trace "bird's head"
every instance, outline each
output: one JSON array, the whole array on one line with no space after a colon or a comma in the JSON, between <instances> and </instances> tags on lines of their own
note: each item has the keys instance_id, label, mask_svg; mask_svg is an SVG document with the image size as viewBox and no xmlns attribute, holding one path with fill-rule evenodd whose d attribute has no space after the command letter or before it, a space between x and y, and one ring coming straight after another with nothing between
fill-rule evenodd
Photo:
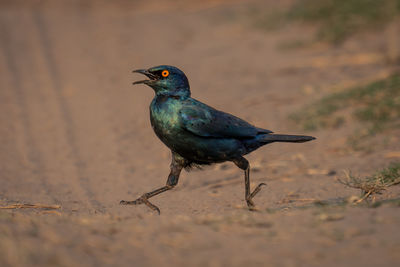
<instances>
[{"instance_id":1,"label":"bird's head","mask_svg":"<svg viewBox=\"0 0 400 267\"><path fill-rule=\"evenodd\" d=\"M145 75L150 79L137 81L132 84L145 84L153 88L156 94L160 95L162 94L166 95L185 96L190 96L190 88L188 80L186 76L182 71L175 67L166 65L162 65L146 69L141 69L135 70L132 72L140 73Z\"/></svg>"}]
</instances>

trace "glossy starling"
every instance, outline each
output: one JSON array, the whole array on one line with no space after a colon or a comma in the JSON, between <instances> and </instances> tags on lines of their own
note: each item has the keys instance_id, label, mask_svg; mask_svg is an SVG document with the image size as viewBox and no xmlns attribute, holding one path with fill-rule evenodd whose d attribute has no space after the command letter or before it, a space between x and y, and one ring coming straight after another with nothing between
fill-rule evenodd
<instances>
[{"instance_id":1,"label":"glossy starling","mask_svg":"<svg viewBox=\"0 0 400 267\"><path fill-rule=\"evenodd\" d=\"M181 170L196 165L206 165L227 161L231 161L244 171L245 185L245 198L249 209L254 210L253 198L265 183L260 183L251 193L250 188L249 172L250 168L249 162L243 156L255 150L264 145L275 142L306 142L316 138L309 136L274 134L269 130L256 127L235 116L215 109L199 101L192 98L188 80L185 74L174 66L162 65L146 69L141 69L133 71L134 72L146 75L149 79L138 81L132 84L146 84L155 90L155 96L150 105L150 119L153 130L160 139L172 151L172 161L170 167L170 172L165 186L144 194L134 201L121 201L120 204L129 205L145 204L152 209L160 213L159 208L150 202L149 198L168 190L177 185Z\"/></svg>"}]
</instances>

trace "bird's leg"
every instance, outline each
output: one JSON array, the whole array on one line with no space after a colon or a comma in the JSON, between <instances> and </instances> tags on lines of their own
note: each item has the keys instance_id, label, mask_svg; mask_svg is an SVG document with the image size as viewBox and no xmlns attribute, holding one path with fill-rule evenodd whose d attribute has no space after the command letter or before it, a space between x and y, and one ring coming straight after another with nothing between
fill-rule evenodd
<instances>
[{"instance_id":1,"label":"bird's leg","mask_svg":"<svg viewBox=\"0 0 400 267\"><path fill-rule=\"evenodd\" d=\"M128 201L122 200L121 199L120 204L125 205L133 205L144 204L146 205L153 210L157 211L159 215L160 213L160 209L155 205L151 203L148 199L163 192L167 191L173 188L177 185L181 171L184 166L179 160L178 162L178 158L173 153L172 157L172 161L170 166L171 170L167 180L166 186L165 186L144 194L140 197L137 199L133 201Z\"/></svg>"},{"instance_id":2,"label":"bird's leg","mask_svg":"<svg viewBox=\"0 0 400 267\"><path fill-rule=\"evenodd\" d=\"M245 178L245 197L249 210L255 210L255 205L252 199L261 189L262 186L267 184L261 183L255 188L253 192L250 193L250 179L249 175L250 171L250 165L248 161L243 157L240 158L236 159L233 161L240 169L244 170Z\"/></svg>"}]
</instances>

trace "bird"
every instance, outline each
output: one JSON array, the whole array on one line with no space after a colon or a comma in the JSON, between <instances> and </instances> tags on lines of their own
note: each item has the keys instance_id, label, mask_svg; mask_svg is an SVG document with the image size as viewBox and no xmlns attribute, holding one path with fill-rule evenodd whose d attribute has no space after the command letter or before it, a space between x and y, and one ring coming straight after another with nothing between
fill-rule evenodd
<instances>
[{"instance_id":1,"label":"bird","mask_svg":"<svg viewBox=\"0 0 400 267\"><path fill-rule=\"evenodd\" d=\"M144 75L149 79L134 81L133 85L144 84L154 89L155 95L150 105L150 120L152 128L157 136L171 151L172 159L166 185L152 191L145 193L135 200L131 201L121 200L120 205L135 205L144 204L160 214L160 209L148 200L159 194L172 189L177 185L181 171L185 169L229 161L233 162L237 167L244 171L245 199L249 210L256 210L253 199L266 183L261 183L250 192L250 164L244 156L264 145L276 142L291 142L298 143L310 141L317 138L311 136L276 134L269 130L257 127L233 115L216 109L191 97L191 92L188 79L183 71L174 66L166 65L162 65L144 69L137 69L132 72Z\"/></svg>"}]
</instances>

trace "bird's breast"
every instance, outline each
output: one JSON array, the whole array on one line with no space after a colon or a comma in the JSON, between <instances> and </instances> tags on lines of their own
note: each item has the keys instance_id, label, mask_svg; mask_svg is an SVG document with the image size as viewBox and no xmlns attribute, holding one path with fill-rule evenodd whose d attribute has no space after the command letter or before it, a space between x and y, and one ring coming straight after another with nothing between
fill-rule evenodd
<instances>
[{"instance_id":1,"label":"bird's breast","mask_svg":"<svg viewBox=\"0 0 400 267\"><path fill-rule=\"evenodd\" d=\"M179 116L178 112L181 107L181 105L178 100L172 99L154 99L150 107L150 118L152 127L158 137L165 143L169 146L169 143L176 138L180 131L180 127Z\"/></svg>"}]
</instances>

